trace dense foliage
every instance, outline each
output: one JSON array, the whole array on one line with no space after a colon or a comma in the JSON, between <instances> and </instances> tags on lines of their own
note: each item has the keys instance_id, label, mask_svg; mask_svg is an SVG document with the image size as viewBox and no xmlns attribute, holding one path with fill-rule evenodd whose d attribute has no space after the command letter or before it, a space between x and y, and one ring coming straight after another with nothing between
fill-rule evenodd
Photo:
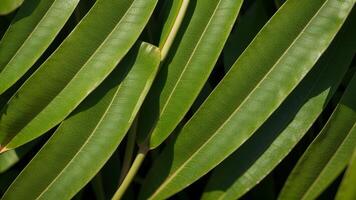
<instances>
[{"instance_id":1,"label":"dense foliage","mask_svg":"<svg viewBox=\"0 0 356 200\"><path fill-rule=\"evenodd\" d=\"M3 200L61 199L188 199L216 200L253 199L307 200L318 199L356 200L356 166L356 21L355 0L99 0L0 0L0 193Z\"/></svg>"}]
</instances>

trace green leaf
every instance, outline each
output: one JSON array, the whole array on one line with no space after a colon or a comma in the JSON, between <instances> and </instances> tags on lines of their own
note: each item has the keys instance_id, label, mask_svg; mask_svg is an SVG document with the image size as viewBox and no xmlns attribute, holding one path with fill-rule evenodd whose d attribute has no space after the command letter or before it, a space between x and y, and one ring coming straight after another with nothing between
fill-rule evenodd
<instances>
[{"instance_id":1,"label":"green leaf","mask_svg":"<svg viewBox=\"0 0 356 200\"><path fill-rule=\"evenodd\" d=\"M27 0L16 15L0 43L0 95L4 92L23 76L27 71L37 60L51 43L69 18L80 0L69 0L65 1L61 0L44 0L40 1L36 0Z\"/></svg>"},{"instance_id":2,"label":"green leaf","mask_svg":"<svg viewBox=\"0 0 356 200\"><path fill-rule=\"evenodd\" d=\"M139 50L137 45L126 58L98 88L73 112L70 117L63 122L54 134L29 164L21 173L10 187L3 197L3 200L16 199L55 199L59 197L62 199L69 199L75 195L78 191L90 181L110 157L117 147L132 123L144 98L147 93L157 71L160 60L160 51L155 47L146 43L142 43Z\"/></svg>"},{"instance_id":3,"label":"green leaf","mask_svg":"<svg viewBox=\"0 0 356 200\"><path fill-rule=\"evenodd\" d=\"M0 155L0 173L2 173L7 170L16 163L20 160L20 158L17 154L15 150L10 150Z\"/></svg>"},{"instance_id":4,"label":"green leaf","mask_svg":"<svg viewBox=\"0 0 356 200\"><path fill-rule=\"evenodd\" d=\"M277 166L288 154L292 149L303 137L324 109L340 84L355 54L356 40L352 40L356 32L355 24L355 11L348 19L334 41L320 59L317 64L283 103L251 138L235 152L214 170L203 195L202 200L217 199L238 199L253 187L255 186Z\"/></svg>"},{"instance_id":5,"label":"green leaf","mask_svg":"<svg viewBox=\"0 0 356 200\"><path fill-rule=\"evenodd\" d=\"M341 184L339 188L335 199L338 200L352 200L356 199L356 192L354 188L355 187L356 179L356 151L355 149L351 160L343 179ZM356 129L353 130L356 131Z\"/></svg>"},{"instance_id":6,"label":"green leaf","mask_svg":"<svg viewBox=\"0 0 356 200\"><path fill-rule=\"evenodd\" d=\"M17 9L24 1L25 0L0 0L0 15L4 15L9 13Z\"/></svg>"},{"instance_id":7,"label":"green leaf","mask_svg":"<svg viewBox=\"0 0 356 200\"><path fill-rule=\"evenodd\" d=\"M314 199L320 195L322 191L326 189L342 172L351 158L354 149L356 145L356 75L354 75L340 102L334 111L329 120L320 133L315 139L300 159L289 176L281 192L279 199L293 200L294 199Z\"/></svg>"},{"instance_id":8,"label":"green leaf","mask_svg":"<svg viewBox=\"0 0 356 200\"><path fill-rule=\"evenodd\" d=\"M0 140L3 150L15 148L41 135L60 122L73 111L78 104L93 90L98 86L130 49L139 36L147 22L158 0L139 0L121 1L99 0L80 23L49 59L26 81L9 102L2 111L0 121Z\"/></svg>"},{"instance_id":9,"label":"green leaf","mask_svg":"<svg viewBox=\"0 0 356 200\"><path fill-rule=\"evenodd\" d=\"M157 78L144 104L139 121L139 141L148 145L150 149L156 148L164 141L179 123L192 105L195 99L204 85L217 60L237 16L243 0L223 0L215 1L197 0L190 2L187 13L188 13L184 20L181 31L178 36L171 53L161 68Z\"/></svg>"},{"instance_id":10,"label":"green leaf","mask_svg":"<svg viewBox=\"0 0 356 200\"><path fill-rule=\"evenodd\" d=\"M141 192L141 199L164 199L183 189L211 170L244 143L268 118L280 105L313 66L328 46L340 28L354 5L354 0L343 1L335 0L319 0L315 1L303 0L288 0L264 27L203 104L183 128L174 143L166 147L151 169Z\"/></svg>"}]
</instances>

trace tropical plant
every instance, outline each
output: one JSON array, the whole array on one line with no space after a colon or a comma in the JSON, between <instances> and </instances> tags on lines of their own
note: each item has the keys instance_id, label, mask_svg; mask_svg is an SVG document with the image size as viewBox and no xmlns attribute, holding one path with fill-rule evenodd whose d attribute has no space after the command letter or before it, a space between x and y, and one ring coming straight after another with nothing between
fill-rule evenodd
<instances>
[{"instance_id":1,"label":"tropical plant","mask_svg":"<svg viewBox=\"0 0 356 200\"><path fill-rule=\"evenodd\" d=\"M198 199L209 200L258 199L303 200L319 198L323 199L354 200L356 195L353 187L356 183L356 21L355 0L226 0L0 0L0 192L3 200L62 199Z\"/></svg>"}]
</instances>

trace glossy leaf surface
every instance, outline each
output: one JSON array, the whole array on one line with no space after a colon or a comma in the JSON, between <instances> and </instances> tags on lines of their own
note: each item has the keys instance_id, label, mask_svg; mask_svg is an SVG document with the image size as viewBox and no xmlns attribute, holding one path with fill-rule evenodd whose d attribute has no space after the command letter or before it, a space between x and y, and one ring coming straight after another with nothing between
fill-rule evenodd
<instances>
[{"instance_id":1,"label":"glossy leaf surface","mask_svg":"<svg viewBox=\"0 0 356 200\"><path fill-rule=\"evenodd\" d=\"M9 13L13 11L18 8L22 4L24 0L1 0L0 3L0 15L8 14Z\"/></svg>"},{"instance_id":2,"label":"glossy leaf surface","mask_svg":"<svg viewBox=\"0 0 356 200\"><path fill-rule=\"evenodd\" d=\"M291 173L280 194L279 199L293 200L294 199L314 199L331 184L344 169L349 161L356 145L356 74L349 85L336 109L334 111L328 122L320 133L302 156Z\"/></svg>"},{"instance_id":3,"label":"glossy leaf surface","mask_svg":"<svg viewBox=\"0 0 356 200\"><path fill-rule=\"evenodd\" d=\"M4 92L23 76L49 46L70 16L80 0L69 0L65 1L61 0L44 0L40 1L36 0L26 0L20 10L18 11L9 28L0 42L0 95Z\"/></svg>"},{"instance_id":4,"label":"glossy leaf surface","mask_svg":"<svg viewBox=\"0 0 356 200\"><path fill-rule=\"evenodd\" d=\"M356 19L351 14L334 41L320 59L317 64L283 103L278 109L246 143L218 166L213 172L202 198L203 200L218 199L235 199L239 198L257 184L275 168L288 154L302 138L325 108L341 82L341 80L345 75L356 51L356 41L350 42L356 33L356 28L354 25Z\"/></svg>"},{"instance_id":5,"label":"glossy leaf surface","mask_svg":"<svg viewBox=\"0 0 356 200\"><path fill-rule=\"evenodd\" d=\"M150 170L141 194L141 199L164 199L183 189L211 170L246 141L267 119L279 106L310 70L331 42L352 9L355 1L323 0L316 1L300 0L288 0L264 27L236 62L232 68L182 130L175 141L166 148Z\"/></svg>"},{"instance_id":6,"label":"glossy leaf surface","mask_svg":"<svg viewBox=\"0 0 356 200\"><path fill-rule=\"evenodd\" d=\"M138 38L153 11L157 0L138 0L122 1L98 0L86 16L56 51L25 83L17 92L1 112L0 125L0 140L3 150L15 148L39 136L62 121L91 91L95 89L114 68L129 50Z\"/></svg>"},{"instance_id":7,"label":"glossy leaf surface","mask_svg":"<svg viewBox=\"0 0 356 200\"><path fill-rule=\"evenodd\" d=\"M74 112L71 116L62 123L58 129L45 145L25 169L21 173L10 187L3 197L4 200L9 199L56 199L59 195L61 199L69 199L75 195L100 169L110 157L117 147L125 135L135 117L144 98L147 93L157 71L160 59L160 53L157 48L151 45L145 43L139 46L134 47L128 55L110 75Z\"/></svg>"},{"instance_id":8,"label":"glossy leaf surface","mask_svg":"<svg viewBox=\"0 0 356 200\"><path fill-rule=\"evenodd\" d=\"M146 142L151 149L155 148L161 144L169 135L179 123L187 112L200 92L220 54L235 21L242 3L242 0L220 0L216 1L196 0L190 2L187 13L182 26L182 30L178 35L176 42L173 46L173 50L161 68L147 99L144 104L140 117L139 134L140 142Z\"/></svg>"}]
</instances>

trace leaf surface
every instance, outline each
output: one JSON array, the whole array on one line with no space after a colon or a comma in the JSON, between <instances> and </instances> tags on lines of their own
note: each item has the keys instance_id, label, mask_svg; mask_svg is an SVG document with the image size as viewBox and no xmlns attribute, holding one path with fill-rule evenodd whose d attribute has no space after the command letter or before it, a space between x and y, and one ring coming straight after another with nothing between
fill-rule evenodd
<instances>
[{"instance_id":1,"label":"leaf surface","mask_svg":"<svg viewBox=\"0 0 356 200\"><path fill-rule=\"evenodd\" d=\"M216 1L196 0L189 3L187 14L184 20L181 30L173 47L172 51L163 64L151 90L144 104L139 121L139 140L141 143L146 142L151 149L155 148L163 142L180 122L191 106L202 88L214 66L220 54L235 21L243 0L220 0Z\"/></svg>"},{"instance_id":2,"label":"leaf surface","mask_svg":"<svg viewBox=\"0 0 356 200\"><path fill-rule=\"evenodd\" d=\"M4 15L9 13L13 11L18 8L22 4L24 0L1 0L0 9L0 15Z\"/></svg>"},{"instance_id":3,"label":"leaf surface","mask_svg":"<svg viewBox=\"0 0 356 200\"><path fill-rule=\"evenodd\" d=\"M304 200L317 198L342 172L345 168L351 157L356 144L356 75L354 75L340 102L334 111L329 120L322 130L305 152L300 159L289 176L280 194L279 199L284 200L302 199Z\"/></svg>"},{"instance_id":4,"label":"leaf surface","mask_svg":"<svg viewBox=\"0 0 356 200\"><path fill-rule=\"evenodd\" d=\"M356 199L356 192L354 188L354 185L356 181L356 150L355 150L346 172L342 181L341 185L340 185L335 199L338 200L351 200Z\"/></svg>"},{"instance_id":5,"label":"leaf surface","mask_svg":"<svg viewBox=\"0 0 356 200\"><path fill-rule=\"evenodd\" d=\"M37 60L48 47L54 39L71 15L80 0L69 0L65 1L61 0L44 0L40 1L36 0L27 0L17 13L6 33L0 42L0 95L4 92L23 76L27 71Z\"/></svg>"},{"instance_id":6,"label":"leaf surface","mask_svg":"<svg viewBox=\"0 0 356 200\"><path fill-rule=\"evenodd\" d=\"M77 105L98 86L115 67L129 50L138 38L149 19L158 0L136 0L122 1L98 0L85 17L55 52L24 84L16 93L2 111L0 121L0 140L3 150L15 148L41 135L59 123L74 110Z\"/></svg>"},{"instance_id":7,"label":"leaf surface","mask_svg":"<svg viewBox=\"0 0 356 200\"><path fill-rule=\"evenodd\" d=\"M128 55L102 84L75 110L71 116L62 123L54 134L39 152L20 174L9 188L3 197L3 200L16 199L56 199L59 195L61 199L69 199L72 197L93 178L115 150L125 135L135 117L140 106L152 83L160 62L160 53L157 47L144 43L140 46L135 46Z\"/></svg>"},{"instance_id":8,"label":"leaf surface","mask_svg":"<svg viewBox=\"0 0 356 200\"><path fill-rule=\"evenodd\" d=\"M238 59L228 73L210 95L200 108L182 129L175 141L166 147L151 169L141 192L141 199L165 199L191 184L216 166L245 142L268 118L280 105L291 92L311 69L329 45L349 14L355 1L323 0L312 1L306 0L288 0L263 28L244 52Z\"/></svg>"},{"instance_id":9,"label":"leaf surface","mask_svg":"<svg viewBox=\"0 0 356 200\"><path fill-rule=\"evenodd\" d=\"M354 25L356 18L353 17L355 12L348 19L334 41L320 59L317 64L283 103L250 139L214 170L203 195L202 200L219 199L238 199L253 187L255 186L275 168L288 154L307 132L312 125L324 109L339 86L351 63L356 51L356 41L351 41L356 33L356 28Z\"/></svg>"}]
</instances>

